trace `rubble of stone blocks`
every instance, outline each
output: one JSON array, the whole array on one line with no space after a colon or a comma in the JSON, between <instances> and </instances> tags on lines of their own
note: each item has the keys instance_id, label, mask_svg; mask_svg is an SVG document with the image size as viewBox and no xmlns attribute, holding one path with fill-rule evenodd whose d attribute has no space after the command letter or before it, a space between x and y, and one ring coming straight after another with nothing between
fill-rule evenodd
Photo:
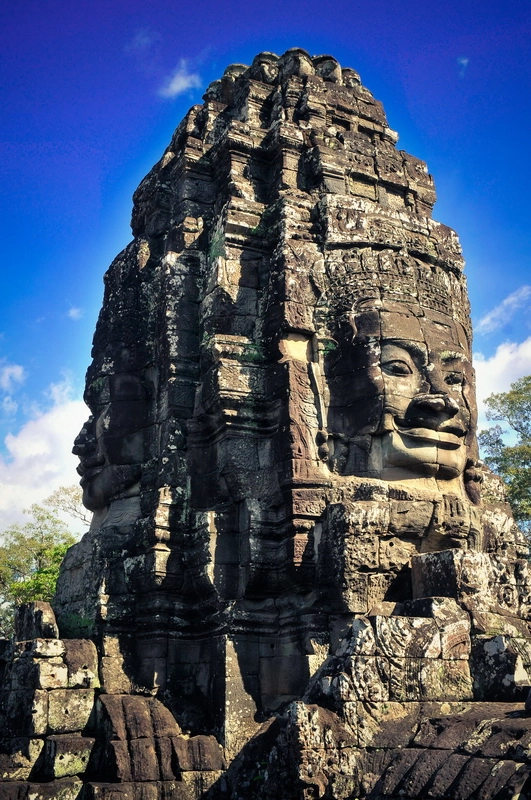
<instances>
[{"instance_id":1,"label":"rubble of stone blocks","mask_svg":"<svg viewBox=\"0 0 531 800\"><path fill-rule=\"evenodd\" d=\"M39 602L21 607L17 627L18 636L30 633L34 638L4 644L1 661L3 669L0 703L0 797L4 800L87 800L120 797L129 800L143 800L147 797L169 797L179 800L196 800L218 779L226 765L223 752L215 737L207 735L191 736L184 734L169 711L157 698L130 694L108 693L113 687L101 682L102 662L92 641L60 639L50 604Z\"/></svg>"},{"instance_id":2,"label":"rubble of stone blocks","mask_svg":"<svg viewBox=\"0 0 531 800\"><path fill-rule=\"evenodd\" d=\"M279 719L265 724L229 768L222 780L212 788L209 798L296 800L315 798L390 800L441 798L448 800L483 800L524 796L531 787L531 706L524 704L531 686L531 630L519 613L519 601L529 588L522 575L528 566L484 554L450 550L413 558L414 598L403 603L381 604L380 612L354 619L334 654L325 661L310 683L306 696L291 704ZM515 590L500 597L503 584L492 581L493 570L505 576L505 586Z\"/></svg>"}]
</instances>

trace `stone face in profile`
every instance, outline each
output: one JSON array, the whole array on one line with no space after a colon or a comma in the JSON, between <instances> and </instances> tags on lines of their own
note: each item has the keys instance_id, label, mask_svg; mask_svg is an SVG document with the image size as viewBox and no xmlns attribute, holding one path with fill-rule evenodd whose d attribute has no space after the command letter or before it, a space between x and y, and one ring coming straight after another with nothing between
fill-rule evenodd
<instances>
[{"instance_id":1,"label":"stone face in profile","mask_svg":"<svg viewBox=\"0 0 531 800\"><path fill-rule=\"evenodd\" d=\"M84 425L75 442L73 452L80 457L79 471L83 493L83 503L89 510L94 511L106 506L113 500L139 495L139 481L142 463L146 460L146 449L145 434L148 421L147 393L145 387L136 375L109 375L104 381L91 383L87 388L86 397L93 414Z\"/></svg>"}]
</instances>

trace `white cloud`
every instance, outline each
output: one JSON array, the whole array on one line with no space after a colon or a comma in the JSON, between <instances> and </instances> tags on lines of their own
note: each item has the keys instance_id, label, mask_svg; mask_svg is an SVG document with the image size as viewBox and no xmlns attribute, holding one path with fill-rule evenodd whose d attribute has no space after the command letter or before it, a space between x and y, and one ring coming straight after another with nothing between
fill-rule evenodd
<instances>
[{"instance_id":1,"label":"white cloud","mask_svg":"<svg viewBox=\"0 0 531 800\"><path fill-rule=\"evenodd\" d=\"M18 403L12 399L11 395L6 395L2 401L2 407L3 413L7 416L12 416L17 413L18 407Z\"/></svg>"},{"instance_id":2,"label":"white cloud","mask_svg":"<svg viewBox=\"0 0 531 800\"><path fill-rule=\"evenodd\" d=\"M85 312L84 312L82 308L78 308L77 306L73 306L66 311L66 316L71 318L72 319L76 320L81 319L81 318Z\"/></svg>"},{"instance_id":3,"label":"white cloud","mask_svg":"<svg viewBox=\"0 0 531 800\"><path fill-rule=\"evenodd\" d=\"M465 73L469 63L469 58L467 57L458 57L457 59L457 63L459 67L459 73L460 77L463 77Z\"/></svg>"},{"instance_id":4,"label":"white cloud","mask_svg":"<svg viewBox=\"0 0 531 800\"><path fill-rule=\"evenodd\" d=\"M67 311L67 316L71 319L76 321L82 318L84 313L83 309L73 306Z\"/></svg>"},{"instance_id":5,"label":"white cloud","mask_svg":"<svg viewBox=\"0 0 531 800\"><path fill-rule=\"evenodd\" d=\"M507 342L499 345L494 355L487 359L480 353L474 354L474 362L476 373L479 420L478 430L490 426L492 422L486 420L484 401L490 394L507 391L512 383L521 377L531 374L531 336L521 343Z\"/></svg>"},{"instance_id":6,"label":"white cloud","mask_svg":"<svg viewBox=\"0 0 531 800\"><path fill-rule=\"evenodd\" d=\"M2 362L0 365L0 389L7 393L11 393L16 384L20 384L25 380L26 375L23 367L19 365Z\"/></svg>"},{"instance_id":7,"label":"white cloud","mask_svg":"<svg viewBox=\"0 0 531 800\"><path fill-rule=\"evenodd\" d=\"M139 29L135 34L132 39L125 47L125 51L145 51L150 49L152 45L156 43L160 38L160 34L157 33L148 29Z\"/></svg>"},{"instance_id":8,"label":"white cloud","mask_svg":"<svg viewBox=\"0 0 531 800\"><path fill-rule=\"evenodd\" d=\"M509 295L498 305L482 317L474 328L480 334L491 333L501 328L512 318L516 311L527 305L531 298L531 285L523 285Z\"/></svg>"},{"instance_id":9,"label":"white cloud","mask_svg":"<svg viewBox=\"0 0 531 800\"><path fill-rule=\"evenodd\" d=\"M193 88L200 88L202 84L200 76L196 73L192 73L188 71L188 64L186 60L182 59L176 69L159 90L159 95L168 98L173 98Z\"/></svg>"},{"instance_id":10,"label":"white cloud","mask_svg":"<svg viewBox=\"0 0 531 800\"><path fill-rule=\"evenodd\" d=\"M81 400L72 398L66 383L50 386L50 397L54 400L50 410L35 413L34 417L25 423L18 432L8 434L5 441L8 457L0 457L0 533L7 526L16 522L24 523L27 519L22 512L32 504L40 502L50 495L52 491L62 485L71 485L78 482L76 468L79 459L71 454L74 439L88 415L87 408Z\"/></svg>"}]
</instances>

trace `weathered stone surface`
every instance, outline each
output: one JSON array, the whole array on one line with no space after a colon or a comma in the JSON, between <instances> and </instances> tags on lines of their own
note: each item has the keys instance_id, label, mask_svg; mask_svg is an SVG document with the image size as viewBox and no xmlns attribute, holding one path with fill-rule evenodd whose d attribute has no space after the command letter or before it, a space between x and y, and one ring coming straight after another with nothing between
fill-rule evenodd
<instances>
[{"instance_id":1,"label":"weathered stone surface","mask_svg":"<svg viewBox=\"0 0 531 800\"><path fill-rule=\"evenodd\" d=\"M87 689L54 689L48 693L48 729L50 733L63 733L83 731L87 725L93 712L94 702L94 691Z\"/></svg>"},{"instance_id":2,"label":"weathered stone surface","mask_svg":"<svg viewBox=\"0 0 531 800\"><path fill-rule=\"evenodd\" d=\"M64 735L51 735L47 737L43 757L43 765L40 771L50 780L84 774L95 742L94 738L68 734Z\"/></svg>"},{"instance_id":3,"label":"weathered stone surface","mask_svg":"<svg viewBox=\"0 0 531 800\"><path fill-rule=\"evenodd\" d=\"M469 309L460 245L454 232L430 217L436 194L426 164L398 149L381 105L362 84L358 75L329 56L312 56L297 47L281 56L259 53L251 66L231 65L183 119L163 156L135 191L131 242L109 267L85 393L91 414L75 442L85 505L95 513L90 531L65 556L54 603L60 634L49 605L36 603L20 611L17 644L0 647L0 728L4 741L5 791L17 798L65 796L82 789L80 800L143 800L369 798L513 798L528 779L528 735L523 703L531 677L531 577L524 542L512 519L501 484L478 461Z\"/></svg>"},{"instance_id":4,"label":"weathered stone surface","mask_svg":"<svg viewBox=\"0 0 531 800\"><path fill-rule=\"evenodd\" d=\"M78 800L80 793L83 788L83 784L78 778L65 778L54 781L42 783L26 782L5 783L1 785L2 796L2 800Z\"/></svg>"},{"instance_id":5,"label":"weathered stone surface","mask_svg":"<svg viewBox=\"0 0 531 800\"><path fill-rule=\"evenodd\" d=\"M13 739L5 740L0 743L0 781L14 781L27 780L42 750L44 743L42 739L36 739L17 738Z\"/></svg>"},{"instance_id":6,"label":"weathered stone surface","mask_svg":"<svg viewBox=\"0 0 531 800\"><path fill-rule=\"evenodd\" d=\"M58 629L55 615L50 604L42 601L36 601L31 603L23 604L17 609L17 614L15 620L16 640L22 641L41 638L44 639L53 639L58 638Z\"/></svg>"},{"instance_id":7,"label":"weathered stone surface","mask_svg":"<svg viewBox=\"0 0 531 800\"><path fill-rule=\"evenodd\" d=\"M96 688L100 685L98 673L98 655L94 643L88 640L65 640L65 654L64 659L67 670L69 688Z\"/></svg>"}]
</instances>

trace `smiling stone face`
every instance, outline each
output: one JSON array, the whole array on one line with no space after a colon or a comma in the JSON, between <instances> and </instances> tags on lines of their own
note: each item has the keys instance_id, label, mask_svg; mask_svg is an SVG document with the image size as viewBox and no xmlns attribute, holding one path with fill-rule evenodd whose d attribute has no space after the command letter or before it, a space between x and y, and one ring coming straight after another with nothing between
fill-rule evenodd
<instances>
[{"instance_id":1,"label":"smiling stone face","mask_svg":"<svg viewBox=\"0 0 531 800\"><path fill-rule=\"evenodd\" d=\"M465 353L454 344L453 348L439 352L419 343L401 340L383 339L380 361L384 390L382 425L378 433L381 439L373 454L373 461L380 460L381 477L385 479L401 478L404 472L445 479L458 477L464 470L467 458L465 440L471 421L471 413L465 398L465 387L470 381L470 363Z\"/></svg>"},{"instance_id":2,"label":"smiling stone face","mask_svg":"<svg viewBox=\"0 0 531 800\"><path fill-rule=\"evenodd\" d=\"M368 475L386 480L408 480L418 478L434 478L445 481L460 478L465 470L475 432L474 376L470 360L468 339L463 327L449 316L435 311L424 313L416 306L390 302L384 307L380 304L352 313L331 369L330 396L330 429L339 434L334 452L349 450L338 470L348 474Z\"/></svg>"}]
</instances>

